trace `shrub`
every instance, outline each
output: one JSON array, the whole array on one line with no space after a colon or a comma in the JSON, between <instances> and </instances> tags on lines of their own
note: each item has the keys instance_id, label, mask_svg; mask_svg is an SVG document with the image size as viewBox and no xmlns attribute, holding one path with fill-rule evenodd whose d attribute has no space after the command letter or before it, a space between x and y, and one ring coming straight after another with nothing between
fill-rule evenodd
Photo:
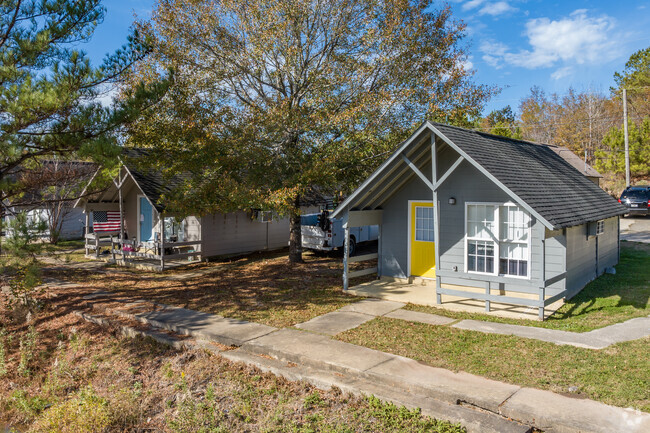
<instances>
[{"instance_id":1,"label":"shrub","mask_svg":"<svg viewBox=\"0 0 650 433\"><path fill-rule=\"evenodd\" d=\"M5 329L1 329L3 330L0 330L0 377L2 377L7 374L6 359L6 354L5 337L6 333Z\"/></svg>"},{"instance_id":2,"label":"shrub","mask_svg":"<svg viewBox=\"0 0 650 433\"><path fill-rule=\"evenodd\" d=\"M36 347L37 337L38 335L33 325L29 325L29 330L25 337L20 339L19 348L20 346L20 360L18 368L18 373L23 376L27 376L31 373L29 369L29 365L34 356L34 352Z\"/></svg>"},{"instance_id":3,"label":"shrub","mask_svg":"<svg viewBox=\"0 0 650 433\"><path fill-rule=\"evenodd\" d=\"M103 398L98 396L90 386L79 391L74 397L53 406L44 412L37 420L32 429L37 432L68 433L88 433L105 431L112 423L111 411L108 402Z\"/></svg>"}]
</instances>

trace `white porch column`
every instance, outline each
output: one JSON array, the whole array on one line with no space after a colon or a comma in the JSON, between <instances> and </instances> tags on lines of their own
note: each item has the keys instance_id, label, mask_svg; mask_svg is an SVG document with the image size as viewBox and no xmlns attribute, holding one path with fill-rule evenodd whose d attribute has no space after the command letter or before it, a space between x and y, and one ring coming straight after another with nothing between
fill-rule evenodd
<instances>
[{"instance_id":1,"label":"white porch column","mask_svg":"<svg viewBox=\"0 0 650 433\"><path fill-rule=\"evenodd\" d=\"M86 257L89 253L88 244L88 239L87 235L89 234L89 226L90 222L89 211L87 207L88 206L84 206L85 219L84 238L85 253Z\"/></svg>"},{"instance_id":2,"label":"white porch column","mask_svg":"<svg viewBox=\"0 0 650 433\"><path fill-rule=\"evenodd\" d=\"M437 186L432 189L433 198L432 196L433 204L434 226L434 240L435 244L434 252L434 256L436 272L436 303L441 305L441 296L439 292L441 285L441 278L437 272L440 268L440 243L439 216L440 216L437 190ZM438 182L437 169L436 136L432 132L431 137L431 146L432 168L432 182L435 186Z\"/></svg>"},{"instance_id":3,"label":"white porch column","mask_svg":"<svg viewBox=\"0 0 650 433\"><path fill-rule=\"evenodd\" d=\"M159 218L158 225L159 235L160 255L161 271L165 270L164 269L164 216L162 212L158 213Z\"/></svg>"},{"instance_id":4,"label":"white porch column","mask_svg":"<svg viewBox=\"0 0 650 433\"><path fill-rule=\"evenodd\" d=\"M123 207L122 182L120 178L122 176L118 174L118 180L120 181L118 187L119 206L120 216L120 238L119 243L121 251L122 259L126 261L126 257L124 251L124 218Z\"/></svg>"},{"instance_id":5,"label":"white porch column","mask_svg":"<svg viewBox=\"0 0 650 433\"><path fill-rule=\"evenodd\" d=\"M349 283L349 271L348 267L349 251L350 243L349 239L350 235L350 231L347 223L344 227L344 248L343 271L343 289L348 291Z\"/></svg>"}]
</instances>

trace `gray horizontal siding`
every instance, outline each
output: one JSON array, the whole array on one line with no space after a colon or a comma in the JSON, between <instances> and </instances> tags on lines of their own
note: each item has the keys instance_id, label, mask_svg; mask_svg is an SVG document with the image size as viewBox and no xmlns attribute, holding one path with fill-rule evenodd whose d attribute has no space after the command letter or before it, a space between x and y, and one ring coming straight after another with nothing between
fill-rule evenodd
<instances>
[{"instance_id":1,"label":"gray horizontal siding","mask_svg":"<svg viewBox=\"0 0 650 433\"><path fill-rule=\"evenodd\" d=\"M567 289L571 296L577 293L588 283L604 272L605 268L615 266L618 262L618 218L614 217L605 220L605 232L599 236L587 237L587 224L566 228L567 238Z\"/></svg>"}]
</instances>

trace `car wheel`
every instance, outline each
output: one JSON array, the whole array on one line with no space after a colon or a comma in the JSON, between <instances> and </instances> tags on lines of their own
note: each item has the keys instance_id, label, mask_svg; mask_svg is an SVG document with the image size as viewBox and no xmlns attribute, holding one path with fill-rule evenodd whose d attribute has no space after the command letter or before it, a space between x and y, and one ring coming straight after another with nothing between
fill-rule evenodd
<instances>
[{"instance_id":1,"label":"car wheel","mask_svg":"<svg viewBox=\"0 0 650 433\"><path fill-rule=\"evenodd\" d=\"M351 257L355 255L357 247L356 246L356 242L354 237L350 237L349 242L349 256Z\"/></svg>"}]
</instances>

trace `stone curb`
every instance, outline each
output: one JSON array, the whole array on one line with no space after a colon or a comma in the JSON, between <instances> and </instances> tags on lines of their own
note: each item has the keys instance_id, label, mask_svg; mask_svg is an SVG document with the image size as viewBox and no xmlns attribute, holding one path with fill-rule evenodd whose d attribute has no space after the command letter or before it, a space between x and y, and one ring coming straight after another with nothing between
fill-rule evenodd
<instances>
[{"instance_id":1,"label":"stone curb","mask_svg":"<svg viewBox=\"0 0 650 433\"><path fill-rule=\"evenodd\" d=\"M375 386L378 393L386 400L391 396L407 395L412 402L430 399L438 404L446 404L455 407L465 404L474 407L474 411L485 411L553 432L587 433L640 432L650 431L650 415L637 411L610 406L591 400L579 400L558 395L548 391L535 390L499 382L462 372L457 373L424 365L414 360L331 339L327 336L288 328L278 330L274 328L246 340L228 335L228 327L220 334L200 332L181 325L167 323L147 317L147 313L134 315L124 314L149 325L204 339L216 341L221 344L240 346L235 352L274 358L279 363L294 363L304 368L319 371L314 381L318 382L318 377L329 377L329 385L354 387L363 382L365 392L375 393L371 385ZM544 404L554 416L547 417L542 408L538 407L526 398L531 392L543 399ZM231 321L243 325L251 322ZM214 320L221 320L220 316L214 316ZM191 311L168 306L172 309ZM334 380L338 376L343 380Z\"/></svg>"}]
</instances>

